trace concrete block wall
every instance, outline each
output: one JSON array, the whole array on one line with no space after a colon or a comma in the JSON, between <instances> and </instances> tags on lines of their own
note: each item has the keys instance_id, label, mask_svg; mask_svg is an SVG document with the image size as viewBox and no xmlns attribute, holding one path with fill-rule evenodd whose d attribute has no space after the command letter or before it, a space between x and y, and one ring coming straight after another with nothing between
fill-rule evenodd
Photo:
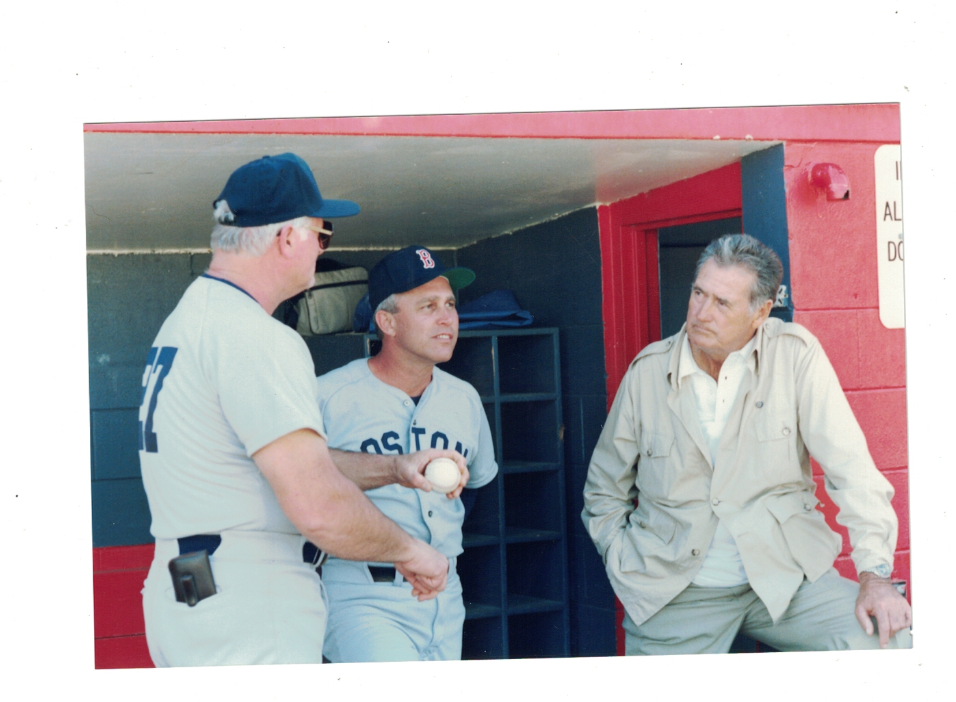
<instances>
[{"instance_id":1,"label":"concrete block wall","mask_svg":"<svg viewBox=\"0 0 956 702\"><path fill-rule=\"evenodd\" d=\"M794 318L817 336L832 363L851 406L863 430L876 465L897 491L892 501L900 523L894 577L907 581L907 595L912 595L909 580L910 535L909 528L905 350L905 330L885 328L879 319L874 155L879 143L818 142L785 144L785 175ZM834 162L842 168L850 181L850 199L831 202L808 182L807 169L816 162ZM830 525L844 536L844 548L836 567L847 577L856 577L846 530L835 522L836 509L825 493L821 469L814 465L824 510Z\"/></svg>"},{"instance_id":2,"label":"concrete block wall","mask_svg":"<svg viewBox=\"0 0 956 702\"><path fill-rule=\"evenodd\" d=\"M149 513L140 475L136 433L142 380L148 350L163 321L174 308L188 285L208 267L209 254L100 254L87 256L92 496L94 547L140 544L151 542Z\"/></svg>"}]
</instances>

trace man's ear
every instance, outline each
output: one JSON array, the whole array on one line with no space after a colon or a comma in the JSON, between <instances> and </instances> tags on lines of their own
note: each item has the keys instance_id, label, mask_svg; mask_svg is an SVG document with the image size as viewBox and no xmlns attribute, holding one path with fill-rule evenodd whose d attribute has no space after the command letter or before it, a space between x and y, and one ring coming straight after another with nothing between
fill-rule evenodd
<instances>
[{"instance_id":1,"label":"man's ear","mask_svg":"<svg viewBox=\"0 0 956 702\"><path fill-rule=\"evenodd\" d=\"M290 225L286 225L278 232L278 242L279 252L281 256L288 258L292 256L294 247L298 240L295 234L294 228Z\"/></svg>"},{"instance_id":2,"label":"man's ear","mask_svg":"<svg viewBox=\"0 0 956 702\"><path fill-rule=\"evenodd\" d=\"M754 331L765 322L769 315L775 301L768 299L758 310L754 322Z\"/></svg>"},{"instance_id":3,"label":"man's ear","mask_svg":"<svg viewBox=\"0 0 956 702\"><path fill-rule=\"evenodd\" d=\"M374 315L376 329L382 333L389 336L394 336L396 332L396 327L393 314L383 310L378 310Z\"/></svg>"}]
</instances>

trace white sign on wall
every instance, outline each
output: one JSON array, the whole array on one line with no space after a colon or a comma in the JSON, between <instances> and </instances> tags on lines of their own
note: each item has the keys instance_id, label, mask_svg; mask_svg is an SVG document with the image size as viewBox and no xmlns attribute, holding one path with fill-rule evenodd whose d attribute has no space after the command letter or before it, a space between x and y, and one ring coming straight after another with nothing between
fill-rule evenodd
<instances>
[{"instance_id":1,"label":"white sign on wall","mask_svg":"<svg viewBox=\"0 0 956 702\"><path fill-rule=\"evenodd\" d=\"M901 164L901 150L899 145L882 145L875 151L875 179L879 309L881 322L886 328L904 328L904 263Z\"/></svg>"}]
</instances>

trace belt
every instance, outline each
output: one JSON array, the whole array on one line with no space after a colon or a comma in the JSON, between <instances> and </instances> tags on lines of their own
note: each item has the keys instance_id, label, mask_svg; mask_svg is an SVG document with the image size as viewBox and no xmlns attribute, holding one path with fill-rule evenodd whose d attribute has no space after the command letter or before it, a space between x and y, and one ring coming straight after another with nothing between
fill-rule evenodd
<instances>
[{"instance_id":1,"label":"belt","mask_svg":"<svg viewBox=\"0 0 956 702\"><path fill-rule=\"evenodd\" d=\"M179 547L179 555L205 550L211 556L218 548L221 544L222 539L219 534L202 534L177 539Z\"/></svg>"},{"instance_id":2,"label":"belt","mask_svg":"<svg viewBox=\"0 0 956 702\"><path fill-rule=\"evenodd\" d=\"M202 534L177 539L180 555L193 552L205 550L211 557L221 544L222 538L219 534ZM321 577L321 568L327 559L329 555L307 540L302 546L302 556L303 562L311 564Z\"/></svg>"},{"instance_id":3,"label":"belt","mask_svg":"<svg viewBox=\"0 0 956 702\"><path fill-rule=\"evenodd\" d=\"M374 582L395 582L396 569L393 567L367 565L369 572Z\"/></svg>"},{"instance_id":4,"label":"belt","mask_svg":"<svg viewBox=\"0 0 956 702\"><path fill-rule=\"evenodd\" d=\"M328 554L307 540L303 545L303 561L310 564L315 567L320 576L322 565L328 560Z\"/></svg>"}]
</instances>

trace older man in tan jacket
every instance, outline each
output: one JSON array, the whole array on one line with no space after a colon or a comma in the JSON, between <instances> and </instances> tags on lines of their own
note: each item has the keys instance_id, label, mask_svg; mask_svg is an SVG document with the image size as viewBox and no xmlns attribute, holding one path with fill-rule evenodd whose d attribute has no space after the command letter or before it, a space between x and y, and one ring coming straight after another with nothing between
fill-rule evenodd
<instances>
[{"instance_id":1,"label":"older man in tan jacket","mask_svg":"<svg viewBox=\"0 0 956 702\"><path fill-rule=\"evenodd\" d=\"M674 336L646 347L634 360L620 386L589 467L582 518L605 563L610 582L626 610L624 623L627 654L727 652L738 631L783 651L910 646L911 607L890 582L898 523L890 502L894 490L876 468L834 372L818 341L802 326L768 318L782 277L782 265L774 252L748 235L728 235L711 243L700 258L684 327ZM848 528L860 583L840 577L832 566L842 544L818 509L810 463L811 454L824 469L828 493L840 509L838 520Z\"/></svg>"}]
</instances>

